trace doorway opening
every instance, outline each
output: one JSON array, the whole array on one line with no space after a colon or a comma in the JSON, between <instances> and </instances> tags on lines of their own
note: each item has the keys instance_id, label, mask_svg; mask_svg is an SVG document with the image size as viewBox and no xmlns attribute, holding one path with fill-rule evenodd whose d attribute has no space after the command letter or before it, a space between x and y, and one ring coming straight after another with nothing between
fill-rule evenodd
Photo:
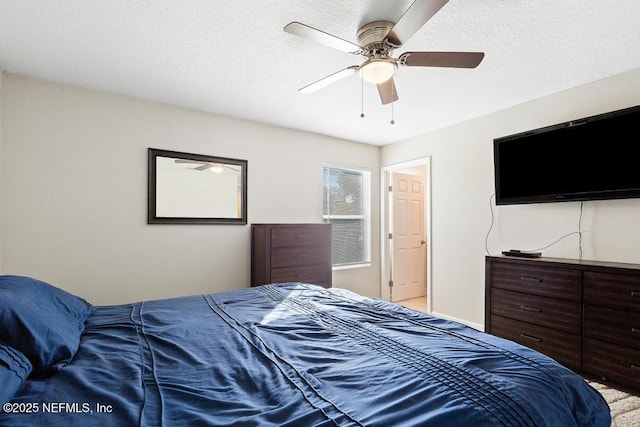
<instances>
[{"instance_id":1,"label":"doorway opening","mask_svg":"<svg viewBox=\"0 0 640 427\"><path fill-rule=\"evenodd\" d=\"M432 305L431 290L431 245L430 232L431 228L430 157L426 157L389 166L382 168L381 209L381 297L385 300L395 302L416 310L430 313Z\"/></svg>"}]
</instances>

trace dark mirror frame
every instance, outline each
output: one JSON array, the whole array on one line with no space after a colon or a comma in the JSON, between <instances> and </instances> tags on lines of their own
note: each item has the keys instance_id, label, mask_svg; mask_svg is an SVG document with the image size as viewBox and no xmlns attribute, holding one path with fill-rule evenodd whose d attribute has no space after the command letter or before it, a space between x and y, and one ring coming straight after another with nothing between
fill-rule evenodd
<instances>
[{"instance_id":1,"label":"dark mirror frame","mask_svg":"<svg viewBox=\"0 0 640 427\"><path fill-rule=\"evenodd\" d=\"M205 155L185 153L159 149L148 148L148 213L147 224L228 224L247 225L247 170L248 162L243 160ZM224 217L220 218L212 217L158 217L156 212L157 202L157 180L156 159L159 157L163 157L207 163L217 163L229 165L235 165L240 167L241 182L241 218L229 217Z\"/></svg>"}]
</instances>

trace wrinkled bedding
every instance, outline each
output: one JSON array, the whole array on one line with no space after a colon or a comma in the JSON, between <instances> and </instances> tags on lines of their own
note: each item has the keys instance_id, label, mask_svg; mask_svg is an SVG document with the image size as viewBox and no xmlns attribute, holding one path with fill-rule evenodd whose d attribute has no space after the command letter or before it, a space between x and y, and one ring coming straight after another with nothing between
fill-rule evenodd
<instances>
[{"instance_id":1,"label":"wrinkled bedding","mask_svg":"<svg viewBox=\"0 0 640 427\"><path fill-rule=\"evenodd\" d=\"M29 378L0 415L1 426L136 426L217 425L270 426L417 426L611 426L609 408L601 396L577 375L547 357L515 343L474 330L460 324L405 309L394 304L362 297L349 291L288 282L221 293L109 306L97 306L86 321L77 352L72 361L48 378Z\"/></svg>"}]
</instances>

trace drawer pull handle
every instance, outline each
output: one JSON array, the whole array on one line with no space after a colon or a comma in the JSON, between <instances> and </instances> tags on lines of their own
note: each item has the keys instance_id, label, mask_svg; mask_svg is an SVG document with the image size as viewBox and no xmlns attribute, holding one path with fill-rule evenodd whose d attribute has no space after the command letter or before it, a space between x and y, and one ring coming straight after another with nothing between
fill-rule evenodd
<instances>
[{"instance_id":1,"label":"drawer pull handle","mask_svg":"<svg viewBox=\"0 0 640 427\"><path fill-rule=\"evenodd\" d=\"M296 255L296 259L304 258L308 256L305 254L298 254L300 255Z\"/></svg>"},{"instance_id":2,"label":"drawer pull handle","mask_svg":"<svg viewBox=\"0 0 640 427\"><path fill-rule=\"evenodd\" d=\"M297 273L296 276L297 278L302 277L303 277L307 274L305 273Z\"/></svg>"},{"instance_id":3,"label":"drawer pull handle","mask_svg":"<svg viewBox=\"0 0 640 427\"><path fill-rule=\"evenodd\" d=\"M522 333L521 332L520 337L523 338L533 341L537 342L541 342L542 340L542 339L532 336Z\"/></svg>"},{"instance_id":4,"label":"drawer pull handle","mask_svg":"<svg viewBox=\"0 0 640 427\"><path fill-rule=\"evenodd\" d=\"M520 305L520 309L531 312L542 312L543 310L541 308L524 305Z\"/></svg>"},{"instance_id":5,"label":"drawer pull handle","mask_svg":"<svg viewBox=\"0 0 640 427\"><path fill-rule=\"evenodd\" d=\"M632 333L636 334L640 334L640 329L632 327L631 330Z\"/></svg>"},{"instance_id":6,"label":"drawer pull handle","mask_svg":"<svg viewBox=\"0 0 640 427\"><path fill-rule=\"evenodd\" d=\"M538 282L540 283L543 282L543 279L534 277L521 276L520 279L521 280L523 281Z\"/></svg>"},{"instance_id":7,"label":"drawer pull handle","mask_svg":"<svg viewBox=\"0 0 640 427\"><path fill-rule=\"evenodd\" d=\"M633 364L631 364L630 369L633 370L640 371L640 366Z\"/></svg>"},{"instance_id":8,"label":"drawer pull handle","mask_svg":"<svg viewBox=\"0 0 640 427\"><path fill-rule=\"evenodd\" d=\"M636 296L640 297L640 291L631 291L631 296Z\"/></svg>"},{"instance_id":9,"label":"drawer pull handle","mask_svg":"<svg viewBox=\"0 0 640 427\"><path fill-rule=\"evenodd\" d=\"M303 235L297 235L296 238L299 239L305 239L309 236Z\"/></svg>"}]
</instances>

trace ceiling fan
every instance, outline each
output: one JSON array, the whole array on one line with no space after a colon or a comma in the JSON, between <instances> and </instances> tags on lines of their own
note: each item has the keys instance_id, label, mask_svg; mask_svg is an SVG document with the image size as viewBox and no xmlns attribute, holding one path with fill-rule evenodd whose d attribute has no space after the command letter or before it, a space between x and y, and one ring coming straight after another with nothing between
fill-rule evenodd
<instances>
[{"instance_id":1,"label":"ceiling fan","mask_svg":"<svg viewBox=\"0 0 640 427\"><path fill-rule=\"evenodd\" d=\"M192 169L200 171L209 170L214 173L222 173L226 169L237 172L239 171L239 167L231 165L220 163L212 163L200 161L183 159L175 159L175 163L180 164L196 164L200 165Z\"/></svg>"},{"instance_id":2,"label":"ceiling fan","mask_svg":"<svg viewBox=\"0 0 640 427\"><path fill-rule=\"evenodd\" d=\"M296 21L289 23L284 27L284 31L345 52L363 56L366 60L359 65L350 66L303 87L299 91L303 93L311 93L358 72L362 79L376 85L383 105L394 102L398 99L393 77L398 66L423 67L476 68L485 56L483 52L405 52L396 58L392 57L392 52L400 47L449 1L447 0L415 0L403 14L396 23L388 21L376 21L365 24L356 32L357 44L343 39Z\"/></svg>"}]
</instances>

